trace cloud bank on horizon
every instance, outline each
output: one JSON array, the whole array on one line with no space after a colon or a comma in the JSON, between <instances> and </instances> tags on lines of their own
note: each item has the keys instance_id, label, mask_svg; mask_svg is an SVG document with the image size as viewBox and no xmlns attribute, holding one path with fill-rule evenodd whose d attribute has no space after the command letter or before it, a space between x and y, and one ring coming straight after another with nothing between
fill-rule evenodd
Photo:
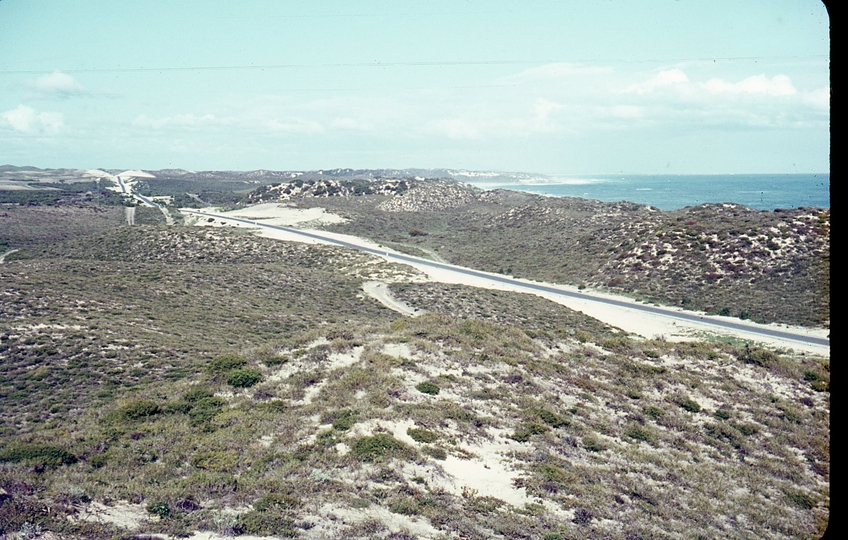
<instances>
[{"instance_id":1,"label":"cloud bank on horizon","mask_svg":"<svg viewBox=\"0 0 848 540\"><path fill-rule=\"evenodd\" d=\"M0 162L47 167L112 167L216 169L278 169L443 167L566 174L639 173L824 172L829 171L829 21L822 3L812 0L730 2L712 1L526 2L358 2L278 2L251 0L239 3L139 1L128 7L98 0L37 2L6 0L0 8L0 138Z\"/></svg>"}]
</instances>

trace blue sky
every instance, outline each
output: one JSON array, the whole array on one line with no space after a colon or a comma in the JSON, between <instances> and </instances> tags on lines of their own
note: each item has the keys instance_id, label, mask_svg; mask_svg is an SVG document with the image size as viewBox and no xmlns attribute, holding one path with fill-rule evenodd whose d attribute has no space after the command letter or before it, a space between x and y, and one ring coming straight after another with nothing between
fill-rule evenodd
<instances>
[{"instance_id":1,"label":"blue sky","mask_svg":"<svg viewBox=\"0 0 848 540\"><path fill-rule=\"evenodd\" d=\"M0 163L46 167L107 168L280 169L441 167L557 174L798 173L829 171L829 19L819 0L737 0L383 1L199 1L1 0L0 5Z\"/></svg>"}]
</instances>

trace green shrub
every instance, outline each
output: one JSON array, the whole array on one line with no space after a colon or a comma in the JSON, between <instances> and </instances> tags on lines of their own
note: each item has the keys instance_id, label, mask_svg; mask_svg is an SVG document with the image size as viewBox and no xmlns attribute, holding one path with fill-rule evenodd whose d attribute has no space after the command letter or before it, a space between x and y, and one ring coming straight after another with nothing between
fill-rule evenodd
<instances>
[{"instance_id":1,"label":"green shrub","mask_svg":"<svg viewBox=\"0 0 848 540\"><path fill-rule=\"evenodd\" d=\"M736 448L741 448L742 444L738 431L724 424L712 424L705 426L706 433L711 437L717 440L723 440L730 444Z\"/></svg>"},{"instance_id":2,"label":"green shrub","mask_svg":"<svg viewBox=\"0 0 848 540\"><path fill-rule=\"evenodd\" d=\"M108 456L105 454L99 454L91 457L88 461L90 466L95 469L104 467L108 462Z\"/></svg>"},{"instance_id":3,"label":"green shrub","mask_svg":"<svg viewBox=\"0 0 848 540\"><path fill-rule=\"evenodd\" d=\"M416 389L421 392L427 394L432 395L436 395L440 392L440 388L435 383L429 382L423 382L416 385Z\"/></svg>"},{"instance_id":4,"label":"green shrub","mask_svg":"<svg viewBox=\"0 0 848 540\"><path fill-rule=\"evenodd\" d=\"M172 515L168 504L163 502L155 502L147 505L146 509L149 514L155 515L163 519L169 518Z\"/></svg>"},{"instance_id":5,"label":"green shrub","mask_svg":"<svg viewBox=\"0 0 848 540\"><path fill-rule=\"evenodd\" d=\"M624 435L632 439L640 441L649 442L653 439L653 435L650 430L642 426L638 425L634 425L625 430Z\"/></svg>"},{"instance_id":6,"label":"green shrub","mask_svg":"<svg viewBox=\"0 0 848 540\"><path fill-rule=\"evenodd\" d=\"M737 357L745 363L768 367L776 365L780 362L780 356L770 351L762 349L756 347L752 348L747 344L743 352L738 353Z\"/></svg>"},{"instance_id":7,"label":"green shrub","mask_svg":"<svg viewBox=\"0 0 848 540\"><path fill-rule=\"evenodd\" d=\"M332 423L333 428L339 431L346 431L350 429L355 423L358 415L355 411L349 410L344 410L339 415Z\"/></svg>"},{"instance_id":8,"label":"green shrub","mask_svg":"<svg viewBox=\"0 0 848 540\"><path fill-rule=\"evenodd\" d=\"M225 373L244 366L247 364L247 359L241 356L232 354L222 355L215 358L211 361L207 367L207 370L212 373Z\"/></svg>"},{"instance_id":9,"label":"green shrub","mask_svg":"<svg viewBox=\"0 0 848 540\"><path fill-rule=\"evenodd\" d=\"M238 454L234 451L229 451L225 452L219 451L211 451L194 454L191 459L191 464L196 468L210 471L223 472L229 472L234 468L238 461Z\"/></svg>"},{"instance_id":10,"label":"green shrub","mask_svg":"<svg viewBox=\"0 0 848 540\"><path fill-rule=\"evenodd\" d=\"M407 433L411 438L417 442L422 443L430 443L434 442L438 439L438 435L434 432L421 428L408 428Z\"/></svg>"},{"instance_id":11,"label":"green shrub","mask_svg":"<svg viewBox=\"0 0 848 540\"><path fill-rule=\"evenodd\" d=\"M191 420L191 424L196 427L205 426L218 414L222 411L225 403L221 398L213 397L206 397L192 404L188 414Z\"/></svg>"},{"instance_id":12,"label":"green shrub","mask_svg":"<svg viewBox=\"0 0 848 540\"><path fill-rule=\"evenodd\" d=\"M378 462L393 458L405 459L409 460L414 458L416 454L414 450L402 442L396 439L391 435L383 433L379 433L375 435L359 438L354 444L352 448L352 453L358 458L364 461L371 462Z\"/></svg>"},{"instance_id":13,"label":"green shrub","mask_svg":"<svg viewBox=\"0 0 848 540\"><path fill-rule=\"evenodd\" d=\"M739 431L743 435L747 437L757 433L759 430L755 425L749 424L735 424L731 427L733 427Z\"/></svg>"},{"instance_id":14,"label":"green shrub","mask_svg":"<svg viewBox=\"0 0 848 540\"><path fill-rule=\"evenodd\" d=\"M800 508L809 510L815 507L815 502L813 498L806 494L800 491L787 491L786 494L787 498L794 504Z\"/></svg>"},{"instance_id":15,"label":"green shrub","mask_svg":"<svg viewBox=\"0 0 848 540\"><path fill-rule=\"evenodd\" d=\"M544 464L538 467L537 471L546 481L558 483L566 483L572 481L574 477L558 466L549 464Z\"/></svg>"},{"instance_id":16,"label":"green shrub","mask_svg":"<svg viewBox=\"0 0 848 540\"><path fill-rule=\"evenodd\" d=\"M294 523L291 519L276 515L254 511L250 511L239 516L237 528L239 532L250 535L295 537L296 533L293 528Z\"/></svg>"},{"instance_id":17,"label":"green shrub","mask_svg":"<svg viewBox=\"0 0 848 540\"><path fill-rule=\"evenodd\" d=\"M290 357L283 355L274 355L262 358L261 362L268 367L272 367L286 364L290 361Z\"/></svg>"},{"instance_id":18,"label":"green shrub","mask_svg":"<svg viewBox=\"0 0 848 540\"><path fill-rule=\"evenodd\" d=\"M22 463L39 466L54 468L63 465L70 465L77 462L77 457L66 450L62 448L50 445L34 443L14 443L0 450L0 462L5 462Z\"/></svg>"},{"instance_id":19,"label":"green shrub","mask_svg":"<svg viewBox=\"0 0 848 540\"><path fill-rule=\"evenodd\" d=\"M652 406L648 406L643 409L645 414L649 417L654 420L658 419L664 415L664 411L658 407Z\"/></svg>"},{"instance_id":20,"label":"green shrub","mask_svg":"<svg viewBox=\"0 0 848 540\"><path fill-rule=\"evenodd\" d=\"M227 383L232 386L238 388L247 388L253 386L262 380L262 375L259 371L251 369L238 369L231 372L227 379Z\"/></svg>"},{"instance_id":21,"label":"green shrub","mask_svg":"<svg viewBox=\"0 0 848 540\"><path fill-rule=\"evenodd\" d=\"M563 417L545 409L541 409L538 413L543 422L550 426L555 428L568 426L570 424L569 420Z\"/></svg>"},{"instance_id":22,"label":"green shrub","mask_svg":"<svg viewBox=\"0 0 848 540\"><path fill-rule=\"evenodd\" d=\"M289 409L289 407L285 401L277 399L262 403L260 405L261 408L268 411L278 413L287 412Z\"/></svg>"},{"instance_id":23,"label":"green shrub","mask_svg":"<svg viewBox=\"0 0 848 540\"><path fill-rule=\"evenodd\" d=\"M434 459L438 460L443 461L447 458L447 454L445 450L441 448L432 446L424 446L423 449L424 453L430 456Z\"/></svg>"},{"instance_id":24,"label":"green shrub","mask_svg":"<svg viewBox=\"0 0 848 540\"><path fill-rule=\"evenodd\" d=\"M583 445L585 449L591 452L599 452L605 450L606 448L600 441L593 437L589 436L583 438Z\"/></svg>"},{"instance_id":25,"label":"green shrub","mask_svg":"<svg viewBox=\"0 0 848 540\"><path fill-rule=\"evenodd\" d=\"M254 510L261 512L277 509L294 509L300 507L302 503L297 496L277 493L272 493L262 497L252 504Z\"/></svg>"},{"instance_id":26,"label":"green shrub","mask_svg":"<svg viewBox=\"0 0 848 540\"><path fill-rule=\"evenodd\" d=\"M118 410L119 417L128 421L144 420L159 414L163 411L158 404L152 400L142 399L132 401L121 406Z\"/></svg>"},{"instance_id":27,"label":"green shrub","mask_svg":"<svg viewBox=\"0 0 848 540\"><path fill-rule=\"evenodd\" d=\"M678 403L679 406L685 410L693 413L697 413L701 410L701 406L696 402L690 398L682 398Z\"/></svg>"},{"instance_id":28,"label":"green shrub","mask_svg":"<svg viewBox=\"0 0 848 540\"><path fill-rule=\"evenodd\" d=\"M714 416L719 419L722 420L728 420L731 416L730 412L720 409L714 412Z\"/></svg>"},{"instance_id":29,"label":"green shrub","mask_svg":"<svg viewBox=\"0 0 848 540\"><path fill-rule=\"evenodd\" d=\"M389 508L390 512L403 515L418 515L421 511L420 506L414 498L410 497L405 497L392 503Z\"/></svg>"},{"instance_id":30,"label":"green shrub","mask_svg":"<svg viewBox=\"0 0 848 540\"><path fill-rule=\"evenodd\" d=\"M206 398L210 398L214 396L212 390L204 386L197 385L193 386L184 394L183 399L185 402L194 403Z\"/></svg>"}]
</instances>

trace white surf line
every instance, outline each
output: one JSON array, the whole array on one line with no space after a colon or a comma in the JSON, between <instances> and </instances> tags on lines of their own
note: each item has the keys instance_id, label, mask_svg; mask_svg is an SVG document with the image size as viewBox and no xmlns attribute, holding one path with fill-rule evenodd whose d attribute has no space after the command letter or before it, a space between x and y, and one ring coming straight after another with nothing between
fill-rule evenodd
<instances>
[{"instance_id":1,"label":"white surf line","mask_svg":"<svg viewBox=\"0 0 848 540\"><path fill-rule=\"evenodd\" d=\"M515 292L530 293L546 298L626 331L649 338L703 339L703 334L729 337L826 356L831 355L827 329L813 329L774 324L766 325L669 307L661 307L643 304L628 298L593 291L579 290L575 287L535 282L428 260L410 256L356 237L323 231L301 230L216 214L185 209L180 210L185 213L209 218L238 226L258 227L265 236L284 240L345 246L383 257L390 261L408 264L427 274L434 281Z\"/></svg>"}]
</instances>

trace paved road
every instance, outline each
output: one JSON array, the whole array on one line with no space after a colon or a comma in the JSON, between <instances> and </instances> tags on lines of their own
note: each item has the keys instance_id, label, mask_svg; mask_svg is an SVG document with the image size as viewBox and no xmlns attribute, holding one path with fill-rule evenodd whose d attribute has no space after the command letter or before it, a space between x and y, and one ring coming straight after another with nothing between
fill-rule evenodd
<instances>
[{"instance_id":1,"label":"paved road","mask_svg":"<svg viewBox=\"0 0 848 540\"><path fill-rule=\"evenodd\" d=\"M389 251L373 248L334 238L328 235L216 214L192 211L183 211L191 214L218 219L227 220L263 228L275 229L317 241L355 249L380 256L389 257L395 261L412 263L437 269L455 272L474 277L481 278L531 292L541 292L626 308L661 316L735 331L829 347L829 339L810 336L763 326L743 323L703 316L693 312L678 311L673 309L634 303L622 300L577 292L553 286L523 281L506 276L476 270Z\"/></svg>"}]
</instances>

